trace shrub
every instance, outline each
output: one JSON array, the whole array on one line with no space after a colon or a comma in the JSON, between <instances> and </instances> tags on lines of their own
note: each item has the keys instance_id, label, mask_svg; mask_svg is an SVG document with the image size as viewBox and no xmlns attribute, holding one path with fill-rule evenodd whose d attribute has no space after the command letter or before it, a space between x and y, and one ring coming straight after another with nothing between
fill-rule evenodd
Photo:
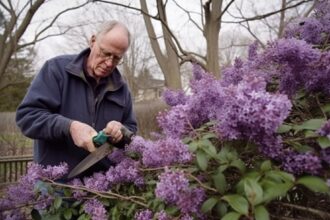
<instances>
[{"instance_id":1,"label":"shrub","mask_svg":"<svg viewBox=\"0 0 330 220\"><path fill-rule=\"evenodd\" d=\"M284 217L298 218L302 216L313 219L329 219L329 159L330 155L329 84L330 71L329 36L329 20L330 4L326 1L319 1L314 17L319 23L316 29L317 41L310 42L310 35L306 35L306 30L313 31L309 26L300 25L291 29L287 37L270 43L263 51L258 51L256 44L251 45L248 60L236 60L234 66L227 68L219 81L198 66L194 66L194 77L191 82L191 94L186 95L179 91L165 91L164 98L171 108L156 117L161 130L154 140L148 140L138 136L122 151L117 150L110 156L117 164L104 173L97 173L82 180L74 179L68 184L63 184L53 181L65 174L66 164L55 167L42 167L36 164L31 165L28 175L22 179L20 184L10 189L7 198L1 200L0 207L5 217L21 214L14 209L27 204L40 211L33 211L32 215L41 215L46 219L52 217L70 219L74 216L80 219L201 219L221 219L225 220L246 219L263 220Z\"/></svg>"}]
</instances>

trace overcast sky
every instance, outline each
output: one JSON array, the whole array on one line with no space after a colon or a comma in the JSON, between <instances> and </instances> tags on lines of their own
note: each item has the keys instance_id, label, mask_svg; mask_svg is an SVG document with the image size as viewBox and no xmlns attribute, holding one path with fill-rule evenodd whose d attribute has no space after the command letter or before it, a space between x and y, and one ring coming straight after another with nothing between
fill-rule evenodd
<instances>
[{"instance_id":1,"label":"overcast sky","mask_svg":"<svg viewBox=\"0 0 330 220\"><path fill-rule=\"evenodd\" d=\"M73 32L68 33L64 36L48 38L36 46L38 54L37 59L37 69L46 60L54 56L65 53L76 53L84 47L83 44L87 45L86 39L92 34L95 27L94 23L98 23L104 20L115 19L126 23L134 36L148 42L147 34L144 28L144 23L141 14L135 11L117 7L107 4L97 4L93 3L78 10L73 11L66 14L59 19L56 24L62 27L68 25L77 26L82 23L89 25L83 28L84 34L73 36ZM182 44L184 48L199 53L205 53L205 41L202 34L188 18L187 14L175 4L173 0L169 0L167 7L169 25ZM74 6L85 1L79 0L50 0L38 11L33 20L33 24L28 30L25 36L27 39L34 36L35 29L39 27L41 21L52 18L60 11L71 6ZM257 10L260 14L280 8L280 0L275 0L271 1L265 0L237 0L231 7L230 14L238 15L235 6L243 8L245 16L250 17L255 16ZM226 37L222 39L222 46L228 38L250 37L246 30L235 25L222 23L221 35L225 33ZM195 21L199 24L201 23L200 14L200 0L176 0L185 10L192 12L191 15ZM139 0L118 0L115 2L123 3L127 3L131 6L139 7ZM269 38L268 33L263 31L261 28L255 28L256 33L264 39ZM151 15L156 15L155 5L154 1L147 1ZM223 20L228 21L234 19L226 14ZM160 30L159 22L156 29ZM270 19L279 19L275 16Z\"/></svg>"}]
</instances>

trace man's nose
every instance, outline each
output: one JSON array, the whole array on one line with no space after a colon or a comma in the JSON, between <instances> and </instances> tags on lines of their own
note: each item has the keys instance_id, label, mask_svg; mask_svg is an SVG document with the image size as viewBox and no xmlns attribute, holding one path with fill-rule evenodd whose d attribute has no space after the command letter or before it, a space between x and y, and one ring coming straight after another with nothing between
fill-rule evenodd
<instances>
[{"instance_id":1,"label":"man's nose","mask_svg":"<svg viewBox=\"0 0 330 220\"><path fill-rule=\"evenodd\" d=\"M107 66L108 67L113 67L114 65L113 59L111 57L110 59L106 59L105 62L105 63Z\"/></svg>"}]
</instances>

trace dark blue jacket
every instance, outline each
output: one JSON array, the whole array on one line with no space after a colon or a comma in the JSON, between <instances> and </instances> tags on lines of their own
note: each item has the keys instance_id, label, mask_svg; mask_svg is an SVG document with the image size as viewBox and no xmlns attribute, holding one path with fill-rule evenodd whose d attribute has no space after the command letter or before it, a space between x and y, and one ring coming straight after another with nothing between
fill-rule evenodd
<instances>
[{"instance_id":1,"label":"dark blue jacket","mask_svg":"<svg viewBox=\"0 0 330 220\"><path fill-rule=\"evenodd\" d=\"M78 55L69 55L59 56L49 60L46 62L32 83L25 97L16 112L16 121L23 134L35 140L34 145L34 158L36 162L45 165L57 165L61 162L66 162L69 166L69 171L90 153L81 148L75 146L69 132L69 126L73 119L90 125L97 131L102 130L109 121L115 120L120 122L131 131L136 132L137 128L136 120L133 112L131 95L126 84L116 68L109 77L106 89L94 98L93 90L87 82L83 72L83 63L90 50L86 49ZM104 161L96 165L86 173L90 174L95 171L104 170L109 167L104 166Z\"/></svg>"}]
</instances>

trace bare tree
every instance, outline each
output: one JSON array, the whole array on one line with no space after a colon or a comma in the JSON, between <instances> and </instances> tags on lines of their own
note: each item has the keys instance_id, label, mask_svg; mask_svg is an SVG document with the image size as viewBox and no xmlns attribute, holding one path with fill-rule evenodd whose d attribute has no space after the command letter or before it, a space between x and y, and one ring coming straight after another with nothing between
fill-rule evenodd
<instances>
[{"instance_id":1,"label":"bare tree","mask_svg":"<svg viewBox=\"0 0 330 220\"><path fill-rule=\"evenodd\" d=\"M271 39L276 39L283 36L285 28L288 23L294 19L298 17L305 17L309 15L315 6L316 1L308 0L279 0L278 4L262 6L255 4L255 2L243 1L239 4L235 4L234 10L228 13L234 21L224 21L224 23L233 23L238 24L242 27L247 30L250 35L263 47L265 47L266 42ZM263 37L263 33L267 33L268 37ZM251 14L251 11L254 15L250 16L245 14ZM250 10L246 10L247 7ZM264 13L260 13L261 10Z\"/></svg>"},{"instance_id":2,"label":"bare tree","mask_svg":"<svg viewBox=\"0 0 330 220\"><path fill-rule=\"evenodd\" d=\"M180 73L180 67L183 63L190 62L194 62L199 64L218 77L222 76L220 67L223 62L221 62L220 49L227 46L222 44L220 33L224 25L230 24L236 26L244 26L249 33L263 45L266 37L257 35L255 25L251 22L262 22L271 35L273 35L275 27L267 25L268 19L278 16L277 25L277 31L278 35L282 34L285 23L286 11L307 5L313 0L281 0L282 4L280 8L272 8L267 12L257 12L252 16L245 15L247 10L243 8L243 0L208 0L199 2L200 12L186 10L183 3L175 0L167 1L159 0L151 1L139 0L140 6L134 1L119 3L119 1L93 0L93 3L108 4L125 8L138 13L142 14L152 50L163 73L165 80L165 86L175 89L182 88L182 77ZM183 46L184 42L178 37L178 34L173 25L169 21L167 15L167 7L169 3L174 3L182 11L186 14L190 24L193 24L202 34L206 49L204 52L196 52ZM199 13L199 18L191 15ZM155 15L149 11L157 11ZM149 7L154 5L154 9Z\"/></svg>"},{"instance_id":3,"label":"bare tree","mask_svg":"<svg viewBox=\"0 0 330 220\"><path fill-rule=\"evenodd\" d=\"M2 15L0 31L0 78L4 79L6 74L11 74L6 71L10 61L17 52L24 48L35 45L38 42L52 36L57 36L63 34L69 30L62 30L61 32L53 33L47 33L48 30L53 27L57 19L64 14L70 11L77 9L86 5L88 1L74 7L64 9L57 14L51 20L45 21L44 26L40 30L36 32L33 39L29 41L24 41L23 38L24 34L28 28L31 23L33 18L37 12L46 1L45 0L27 1L20 1L9 0L5 1L0 1L0 11ZM15 81L10 82L2 80L0 86L0 91L5 88L10 84L15 84Z\"/></svg>"}]
</instances>

